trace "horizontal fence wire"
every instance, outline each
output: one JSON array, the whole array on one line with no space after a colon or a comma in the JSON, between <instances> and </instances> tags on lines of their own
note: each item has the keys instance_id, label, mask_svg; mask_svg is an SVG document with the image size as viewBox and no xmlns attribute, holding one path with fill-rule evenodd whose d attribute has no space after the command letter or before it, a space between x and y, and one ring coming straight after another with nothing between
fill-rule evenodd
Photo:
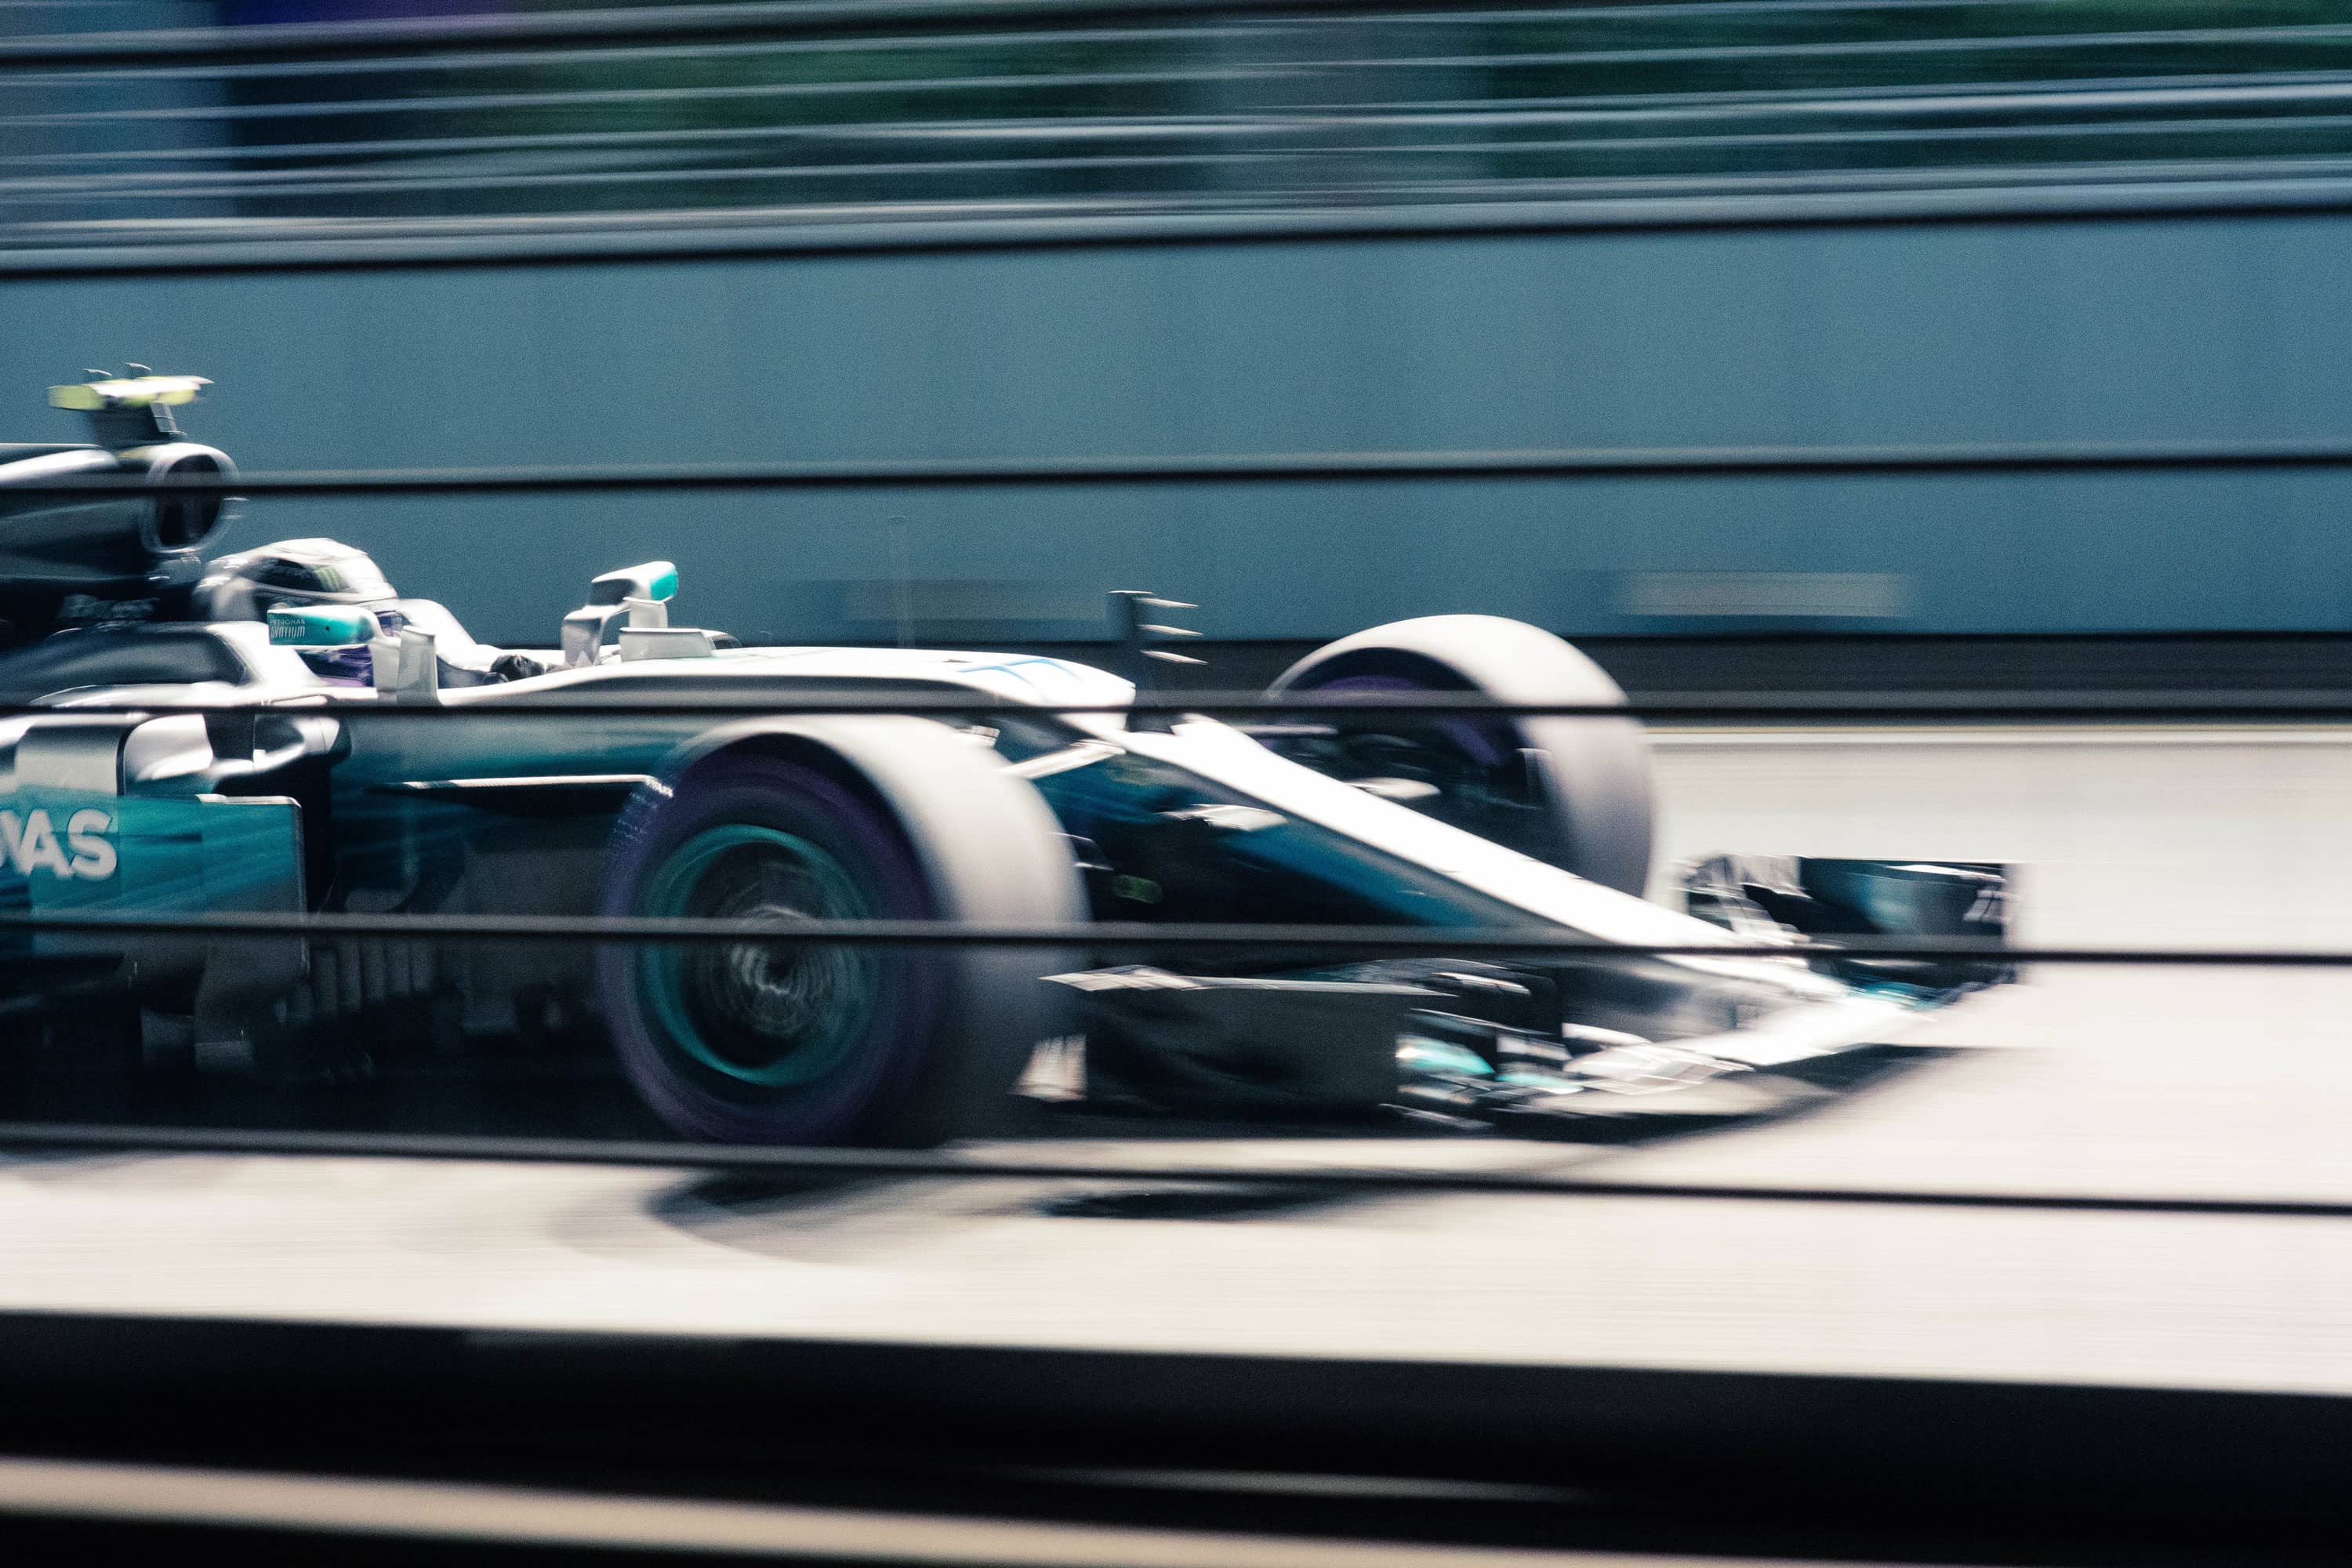
<instances>
[{"instance_id":1,"label":"horizontal fence wire","mask_svg":"<svg viewBox=\"0 0 2352 1568\"><path fill-rule=\"evenodd\" d=\"M1142 694L1120 702L1066 702L947 691L905 691L876 696L823 691L732 698L703 690L646 697L607 696L593 687L575 696L509 699L492 688L446 688L433 700L399 700L360 694L331 700L325 693L258 704L236 700L0 701L0 719L37 717L94 721L230 714L293 719L321 717L380 722L702 716L743 719L841 716L897 716L945 720L996 717L1123 716L1157 722L1202 718L1338 722L1386 714L1401 719L1569 717L1696 724L2051 723L2252 725L2352 722L2352 693L2254 693L2220 698L2201 693L1907 696L1825 694L1799 700L1738 695L1620 703L1517 702L1439 692L1363 693L1323 698L1207 690ZM1103 644L1104 661L1118 662L1120 645Z\"/></svg>"},{"instance_id":2,"label":"horizontal fence wire","mask_svg":"<svg viewBox=\"0 0 2352 1568\"><path fill-rule=\"evenodd\" d=\"M643 945L701 942L822 942L851 946L1132 949L1182 948L1345 949L1386 954L1519 954L1577 961L1654 957L1736 960L1831 960L1960 963L2352 969L2352 949L2231 949L2105 946L2013 946L1999 941L1876 937L1837 941L1621 942L1599 939L1559 925L1444 927L1285 922L1119 921L1026 924L911 920L751 920L509 914L310 913L227 910L163 914L0 909L0 932L17 931L85 934L467 942L542 941Z\"/></svg>"},{"instance_id":3,"label":"horizontal fence wire","mask_svg":"<svg viewBox=\"0 0 2352 1568\"><path fill-rule=\"evenodd\" d=\"M2260 441L2114 442L1853 446L1765 446L1356 451L1010 458L896 459L721 465L531 466L460 468L294 470L233 475L108 475L10 481L5 493L15 497L72 498L177 496L248 499L766 490L919 489L1760 477L1810 477L2333 469L2352 467L2352 439L2319 438Z\"/></svg>"},{"instance_id":4,"label":"horizontal fence wire","mask_svg":"<svg viewBox=\"0 0 2352 1568\"><path fill-rule=\"evenodd\" d=\"M787 1177L870 1179L1065 1181L1135 1185L1236 1186L1377 1194L1443 1194L2161 1215L2190 1216L2352 1219L2352 1201L1623 1181L1520 1172L1297 1163L1244 1165L1125 1163L1100 1160L633 1141L109 1125L0 1121L0 1150L31 1153L166 1153L391 1159L547 1164L565 1163Z\"/></svg>"},{"instance_id":5,"label":"horizontal fence wire","mask_svg":"<svg viewBox=\"0 0 2352 1568\"><path fill-rule=\"evenodd\" d=\"M1351 204L1231 207L1185 199L1141 204L1118 197L1037 203L981 199L904 215L828 202L819 210L617 212L544 220L438 218L404 225L369 218L310 220L276 237L213 227L174 237L152 232L128 243L129 230L12 247L0 231L0 281L400 271L532 269L596 265L752 262L818 256L1024 252L1104 248L1193 248L1239 244L1348 245L1382 241L1800 227L1983 225L2193 216L2338 216L2352 213L2352 184L2332 157L2305 170L2246 160L2078 168L2060 175L1930 173L1897 180L1868 173L1830 183L1801 176L1755 176L1726 181L1612 182L1601 192L1521 195L1481 187L1439 191L1420 201L1365 198Z\"/></svg>"}]
</instances>

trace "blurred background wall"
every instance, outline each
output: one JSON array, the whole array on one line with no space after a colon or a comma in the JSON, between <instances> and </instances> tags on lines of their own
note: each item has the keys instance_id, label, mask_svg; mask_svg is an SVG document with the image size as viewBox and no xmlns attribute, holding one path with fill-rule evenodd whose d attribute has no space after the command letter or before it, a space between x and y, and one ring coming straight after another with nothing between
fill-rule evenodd
<instances>
[{"instance_id":1,"label":"blurred background wall","mask_svg":"<svg viewBox=\"0 0 2352 1568\"><path fill-rule=\"evenodd\" d=\"M1047 0L936 10L859 0L595 13L96 3L10 7L0 44L0 345L25 440L68 434L37 387L130 359L219 382L189 423L255 469L562 463L2043 442L2190 443L2340 438L2352 374L2352 25L2340 4L2084 0L1776 0L1453 10L1145 4L1106 14ZM654 554L680 562L690 617L755 637L887 637L904 604L928 637L1060 638L1097 631L1103 588L1144 585L1203 602L1199 626L1225 637L1316 637L1404 614L1486 609L1583 634L1774 628L1903 631L2352 630L2352 471L1640 479L837 495L751 494L254 504L238 540L329 531L373 550L406 591L443 597L484 637L545 641L591 572ZM677 243L697 259L632 257Z\"/></svg>"}]
</instances>

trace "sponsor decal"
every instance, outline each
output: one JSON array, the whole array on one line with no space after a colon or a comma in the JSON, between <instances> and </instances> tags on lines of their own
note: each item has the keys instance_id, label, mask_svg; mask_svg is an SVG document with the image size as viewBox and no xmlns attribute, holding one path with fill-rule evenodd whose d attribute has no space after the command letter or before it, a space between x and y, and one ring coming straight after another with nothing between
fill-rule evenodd
<instances>
[{"instance_id":1,"label":"sponsor decal","mask_svg":"<svg viewBox=\"0 0 2352 1568\"><path fill-rule=\"evenodd\" d=\"M0 810L0 856L18 876L29 879L38 870L60 880L100 880L113 879L119 867L112 816L103 809L85 808L70 814L60 835L47 810L37 808L21 814L14 810Z\"/></svg>"}]
</instances>

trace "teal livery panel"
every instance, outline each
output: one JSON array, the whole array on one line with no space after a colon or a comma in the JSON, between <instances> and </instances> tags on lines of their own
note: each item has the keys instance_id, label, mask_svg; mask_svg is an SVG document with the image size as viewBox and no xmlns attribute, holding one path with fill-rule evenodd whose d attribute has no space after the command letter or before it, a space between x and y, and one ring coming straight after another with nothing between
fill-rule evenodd
<instances>
[{"instance_id":1,"label":"teal livery panel","mask_svg":"<svg viewBox=\"0 0 2352 1568\"><path fill-rule=\"evenodd\" d=\"M40 915L176 913L194 911L301 911L304 908L301 814L297 803L285 797L143 797L47 789L18 792L0 812L0 901ZM91 952L94 939L85 932L24 932L13 945L18 950L45 955Z\"/></svg>"}]
</instances>

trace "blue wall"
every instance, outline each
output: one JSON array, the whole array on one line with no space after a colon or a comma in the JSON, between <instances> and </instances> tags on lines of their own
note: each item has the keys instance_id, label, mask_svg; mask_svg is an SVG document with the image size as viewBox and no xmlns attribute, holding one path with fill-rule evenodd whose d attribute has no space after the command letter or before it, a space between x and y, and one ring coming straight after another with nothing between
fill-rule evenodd
<instances>
[{"instance_id":1,"label":"blue wall","mask_svg":"<svg viewBox=\"0 0 2352 1568\"><path fill-rule=\"evenodd\" d=\"M2352 424L2352 216L2303 215L1394 239L834 256L771 260L0 283L0 364L20 400L10 439L68 435L37 402L38 385L126 358L218 381L188 424L250 468L1543 447L2327 437ZM1634 610L1647 572L1864 573L1901 586L1899 609L1857 625L1904 630L2352 629L2352 473L1596 481L799 497L793 494L249 504L236 541L329 531L374 551L404 591L444 598L484 637L545 641L593 570L663 553L682 564L681 618L760 636L878 635L897 513L926 617L1042 634L1085 630L1103 587L1149 586L1204 603L1198 624L1216 635L1318 637L1408 614L1486 609L1582 632L1687 628Z\"/></svg>"}]
</instances>

